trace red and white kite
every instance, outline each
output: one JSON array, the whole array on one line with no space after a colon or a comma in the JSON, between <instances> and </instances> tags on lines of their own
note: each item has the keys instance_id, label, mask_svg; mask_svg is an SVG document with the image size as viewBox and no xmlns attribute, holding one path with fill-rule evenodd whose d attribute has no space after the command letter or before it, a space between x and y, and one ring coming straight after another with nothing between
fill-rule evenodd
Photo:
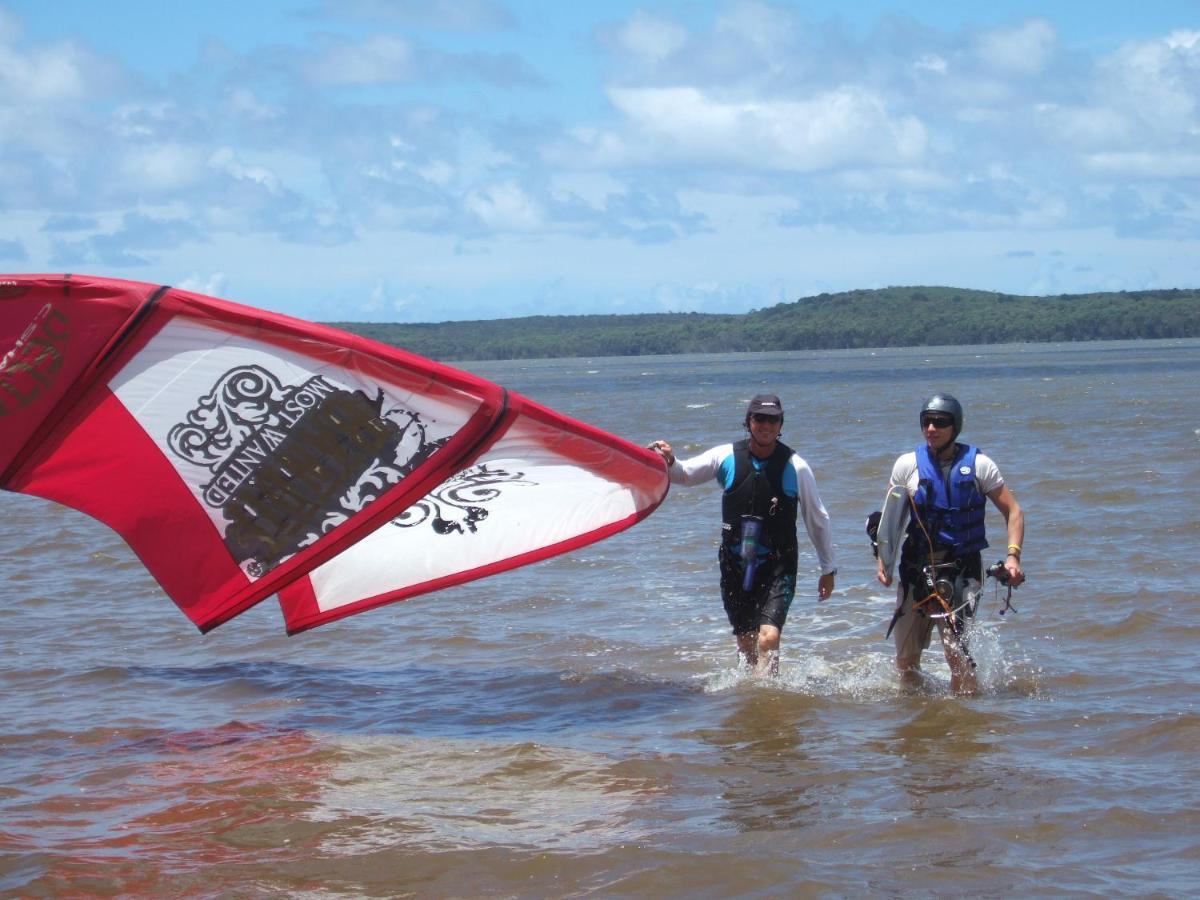
<instances>
[{"instance_id":1,"label":"red and white kite","mask_svg":"<svg viewBox=\"0 0 1200 900\"><path fill-rule=\"evenodd\" d=\"M387 603L545 559L615 534L650 514L667 495L666 469L657 455L468 373L335 329L172 288L88 276L0 274L0 487L71 505L109 525L126 540L168 594L202 631L210 630L277 591L291 633Z\"/></svg>"}]
</instances>

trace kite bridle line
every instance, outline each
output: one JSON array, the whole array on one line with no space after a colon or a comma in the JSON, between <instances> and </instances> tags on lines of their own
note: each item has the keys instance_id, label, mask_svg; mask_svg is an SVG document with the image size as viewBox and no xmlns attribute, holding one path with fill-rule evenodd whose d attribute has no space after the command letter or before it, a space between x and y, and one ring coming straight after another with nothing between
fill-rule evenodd
<instances>
[{"instance_id":1,"label":"kite bridle line","mask_svg":"<svg viewBox=\"0 0 1200 900\"><path fill-rule=\"evenodd\" d=\"M927 573L927 582L930 588L929 592L922 600L914 600L913 608L934 619L946 619L957 644L956 650L962 654L972 669L978 667L966 645L963 622L957 614L969 605L967 601L956 608L951 606L950 600L944 597L934 586L932 577ZM929 549L930 569L934 568L934 542L925 527L911 492L906 491L913 517L925 538ZM935 613L928 611L935 601L942 611Z\"/></svg>"}]
</instances>

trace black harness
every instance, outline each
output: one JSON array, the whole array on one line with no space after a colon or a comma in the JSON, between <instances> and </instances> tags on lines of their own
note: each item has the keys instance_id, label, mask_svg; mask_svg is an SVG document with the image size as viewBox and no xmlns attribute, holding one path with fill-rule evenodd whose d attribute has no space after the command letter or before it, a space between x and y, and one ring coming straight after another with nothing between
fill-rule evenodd
<instances>
[{"instance_id":1,"label":"black harness","mask_svg":"<svg viewBox=\"0 0 1200 900\"><path fill-rule=\"evenodd\" d=\"M734 476L722 499L723 542L727 544L736 544L740 537L742 516L750 515L763 519L764 541L778 555L795 557L797 549L796 527L798 508L798 498L785 496L783 489L783 474L795 451L779 442L761 469L754 465L748 439L733 444Z\"/></svg>"}]
</instances>

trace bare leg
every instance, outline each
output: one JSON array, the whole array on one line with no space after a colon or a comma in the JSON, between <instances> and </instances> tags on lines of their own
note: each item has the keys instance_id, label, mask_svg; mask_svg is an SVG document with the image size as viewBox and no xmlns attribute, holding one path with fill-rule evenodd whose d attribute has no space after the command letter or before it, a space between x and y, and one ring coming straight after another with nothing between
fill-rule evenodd
<instances>
[{"instance_id":1,"label":"bare leg","mask_svg":"<svg viewBox=\"0 0 1200 900\"><path fill-rule=\"evenodd\" d=\"M758 661L757 640L757 635L752 632L748 632L736 635L737 647L739 652L745 659L748 666L756 669Z\"/></svg>"},{"instance_id":2,"label":"bare leg","mask_svg":"<svg viewBox=\"0 0 1200 900\"><path fill-rule=\"evenodd\" d=\"M920 686L921 682L920 655L899 657L896 658L896 666L900 675L902 686L913 688Z\"/></svg>"},{"instance_id":3,"label":"bare leg","mask_svg":"<svg viewBox=\"0 0 1200 900\"><path fill-rule=\"evenodd\" d=\"M966 696L975 695L978 690L977 679L974 666L959 637L954 635L948 627L942 635L942 642L946 657L951 673L950 687L953 693Z\"/></svg>"},{"instance_id":4,"label":"bare leg","mask_svg":"<svg viewBox=\"0 0 1200 900\"><path fill-rule=\"evenodd\" d=\"M778 675L779 665L779 651L781 632L776 626L764 623L760 625L757 637L757 653L756 674Z\"/></svg>"}]
</instances>

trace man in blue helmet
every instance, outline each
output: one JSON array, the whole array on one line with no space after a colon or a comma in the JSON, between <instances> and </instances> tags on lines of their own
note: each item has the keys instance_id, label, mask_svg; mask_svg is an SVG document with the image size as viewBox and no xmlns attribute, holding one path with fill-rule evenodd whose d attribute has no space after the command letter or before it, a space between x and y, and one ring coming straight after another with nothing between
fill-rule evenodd
<instances>
[{"instance_id":1,"label":"man in blue helmet","mask_svg":"<svg viewBox=\"0 0 1200 900\"><path fill-rule=\"evenodd\" d=\"M783 408L777 395L761 394L751 400L744 418L748 439L720 445L692 459L677 460L669 443L659 440L648 445L667 461L671 483L693 485L715 479L722 489L722 539L719 551L722 600L741 654L757 673L777 673L780 636L794 595L798 562L797 521L801 518L817 554L820 568L818 601L828 598L833 590L836 571L833 555L830 520L819 495L814 474L806 462L779 440L783 422Z\"/></svg>"},{"instance_id":2,"label":"man in blue helmet","mask_svg":"<svg viewBox=\"0 0 1200 900\"><path fill-rule=\"evenodd\" d=\"M877 579L887 587L893 583L891 571L899 555L897 605L889 631L895 642L897 667L905 681L917 681L922 651L930 646L933 627L936 623L951 672L951 689L958 694L976 692L975 662L970 657L964 633L968 618L973 614L983 580L981 551L988 546L985 534L985 498L993 503L1006 520L1008 545L1004 568L1009 586L1015 587L1025 581L1020 559L1024 530L1023 512L994 462L974 446L956 440L963 427L963 407L953 396L940 392L923 404L919 418L925 443L896 459L879 524Z\"/></svg>"}]
</instances>

